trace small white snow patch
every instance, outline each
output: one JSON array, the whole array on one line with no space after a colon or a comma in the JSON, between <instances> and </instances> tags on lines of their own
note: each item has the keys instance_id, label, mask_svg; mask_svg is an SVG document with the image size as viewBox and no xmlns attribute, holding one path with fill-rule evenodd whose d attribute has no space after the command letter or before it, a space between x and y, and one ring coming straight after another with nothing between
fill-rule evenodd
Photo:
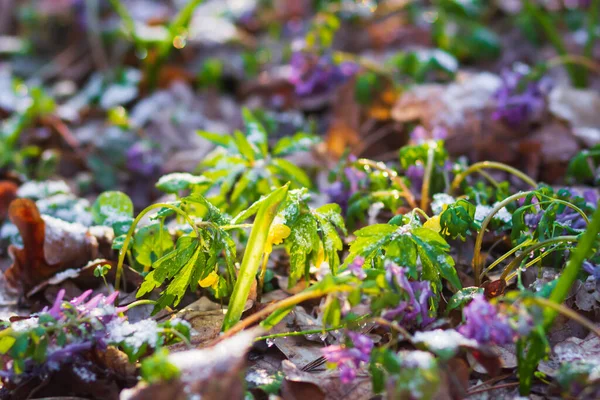
<instances>
[{"instance_id":1,"label":"small white snow patch","mask_svg":"<svg viewBox=\"0 0 600 400\"><path fill-rule=\"evenodd\" d=\"M112 320L107 326L109 336L108 340L112 342L119 343L123 342L136 350L136 351L145 343L152 347L156 347L158 336L158 326L156 321L146 319L133 324L127 321L121 320Z\"/></svg>"},{"instance_id":2,"label":"small white snow patch","mask_svg":"<svg viewBox=\"0 0 600 400\"><path fill-rule=\"evenodd\" d=\"M17 196L20 197L35 199L40 199L48 197L55 194L62 193L71 193L70 189L66 183L67 182L60 180L62 181L46 181L40 182L32 181L24 183L17 191Z\"/></svg>"},{"instance_id":3,"label":"small white snow patch","mask_svg":"<svg viewBox=\"0 0 600 400\"><path fill-rule=\"evenodd\" d=\"M29 330L38 326L39 320L37 316L33 316L35 317L30 317L30 318L17 321L11 323L11 327L14 332L21 332Z\"/></svg>"},{"instance_id":4,"label":"small white snow patch","mask_svg":"<svg viewBox=\"0 0 600 400\"><path fill-rule=\"evenodd\" d=\"M413 342L425 344L429 350L434 352L448 350L457 350L459 346L464 345L477 347L477 343L475 340L467 338L457 331L453 329L444 330L440 329L430 331L416 332L413 338Z\"/></svg>"},{"instance_id":5,"label":"small white snow patch","mask_svg":"<svg viewBox=\"0 0 600 400\"><path fill-rule=\"evenodd\" d=\"M437 193L433 195L433 200L431 204L432 211L436 216L442 212L445 205L453 204L456 200L455 198L445 193Z\"/></svg>"},{"instance_id":6,"label":"small white snow patch","mask_svg":"<svg viewBox=\"0 0 600 400\"><path fill-rule=\"evenodd\" d=\"M66 279L75 278L79 276L79 271L75 269L69 269L56 273L50 280L49 278L48 283L53 285L58 284L66 280Z\"/></svg>"},{"instance_id":7,"label":"small white snow patch","mask_svg":"<svg viewBox=\"0 0 600 400\"><path fill-rule=\"evenodd\" d=\"M482 205L477 205L476 207L474 219L479 222L481 222L489 215L492 210L492 206Z\"/></svg>"},{"instance_id":8,"label":"small white snow patch","mask_svg":"<svg viewBox=\"0 0 600 400\"><path fill-rule=\"evenodd\" d=\"M432 368L435 364L435 357L431 353L424 351L417 350L413 351L403 352L402 362L403 366L410 368L427 369Z\"/></svg>"},{"instance_id":9,"label":"small white snow patch","mask_svg":"<svg viewBox=\"0 0 600 400\"><path fill-rule=\"evenodd\" d=\"M73 366L73 371L77 374L82 381L87 382L92 382L96 381L96 374L84 367L80 367L76 366L74 368Z\"/></svg>"}]
</instances>

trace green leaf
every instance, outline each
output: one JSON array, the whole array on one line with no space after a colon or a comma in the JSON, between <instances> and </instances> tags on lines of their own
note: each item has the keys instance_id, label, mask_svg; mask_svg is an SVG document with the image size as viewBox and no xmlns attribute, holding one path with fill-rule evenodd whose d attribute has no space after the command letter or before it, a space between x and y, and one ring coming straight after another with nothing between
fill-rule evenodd
<instances>
[{"instance_id":1,"label":"green leaf","mask_svg":"<svg viewBox=\"0 0 600 400\"><path fill-rule=\"evenodd\" d=\"M484 293L484 288L474 287L468 287L462 289L458 291L449 299L448 304L446 308L446 314L453 310L463 306L472 300L475 295Z\"/></svg>"},{"instance_id":2,"label":"green leaf","mask_svg":"<svg viewBox=\"0 0 600 400\"><path fill-rule=\"evenodd\" d=\"M310 150L310 148L322 140L317 136L305 133L296 133L293 137L287 136L279 140L272 150L272 155L280 157L288 155L293 153Z\"/></svg>"},{"instance_id":3,"label":"green leaf","mask_svg":"<svg viewBox=\"0 0 600 400\"><path fill-rule=\"evenodd\" d=\"M200 130L196 132L198 135L215 144L222 147L229 147L233 143L233 139L231 136L223 134L213 133L205 131Z\"/></svg>"},{"instance_id":4,"label":"green leaf","mask_svg":"<svg viewBox=\"0 0 600 400\"><path fill-rule=\"evenodd\" d=\"M156 184L157 188L165 193L174 194L180 193L181 191L200 186L208 186L212 181L204 176L197 176L187 173L171 173L161 177Z\"/></svg>"},{"instance_id":5,"label":"green leaf","mask_svg":"<svg viewBox=\"0 0 600 400\"><path fill-rule=\"evenodd\" d=\"M296 165L285 159L279 158L272 159L272 164L276 166L282 176L287 179L297 184L298 186L310 188L313 185L310 179L302 169L296 166Z\"/></svg>"},{"instance_id":6,"label":"green leaf","mask_svg":"<svg viewBox=\"0 0 600 400\"><path fill-rule=\"evenodd\" d=\"M136 261L145 267L150 265L164 254L164 252L170 250L173 246L173 241L167 228L163 226L161 230L161 223L153 223L139 229L136 233L134 237L133 249Z\"/></svg>"},{"instance_id":7,"label":"green leaf","mask_svg":"<svg viewBox=\"0 0 600 400\"><path fill-rule=\"evenodd\" d=\"M152 265L153 269L146 277L136 295L139 298L162 284L166 279L170 279L182 269L200 247L199 239L191 236L183 236L178 239L176 248L159 259Z\"/></svg>"},{"instance_id":8,"label":"green leaf","mask_svg":"<svg viewBox=\"0 0 600 400\"><path fill-rule=\"evenodd\" d=\"M399 228L397 226L385 224L374 224L361 229L355 232L356 240L351 243L349 252L350 252L344 264L345 267L358 256L365 258L365 264L367 265L378 256L382 254L382 250L389 242L392 238L392 234Z\"/></svg>"},{"instance_id":9,"label":"green leaf","mask_svg":"<svg viewBox=\"0 0 600 400\"><path fill-rule=\"evenodd\" d=\"M285 246L290 258L289 287L292 287L306 274L310 259L310 254L314 251L318 251L319 247L320 239L317 232L318 228L315 218L309 214L303 214L290 226L291 231L289 236L285 240Z\"/></svg>"},{"instance_id":10,"label":"green leaf","mask_svg":"<svg viewBox=\"0 0 600 400\"><path fill-rule=\"evenodd\" d=\"M250 162L254 162L255 158L255 151L250 143L244 135L241 132L237 131L234 134L234 141L240 153L244 158Z\"/></svg>"},{"instance_id":11,"label":"green leaf","mask_svg":"<svg viewBox=\"0 0 600 400\"><path fill-rule=\"evenodd\" d=\"M243 108L242 113L246 134L247 140L254 145L259 149L261 153L263 158L267 157L268 153L268 146L267 133L264 127L252 114L247 108Z\"/></svg>"},{"instance_id":12,"label":"green leaf","mask_svg":"<svg viewBox=\"0 0 600 400\"><path fill-rule=\"evenodd\" d=\"M173 299L173 305L177 306L181 299L184 295L188 287L197 284L200 267L196 264L199 263L201 267L205 260L205 256L202 252L202 247L198 246L192 256L178 272L165 291L160 295L168 296L169 299Z\"/></svg>"},{"instance_id":13,"label":"green leaf","mask_svg":"<svg viewBox=\"0 0 600 400\"><path fill-rule=\"evenodd\" d=\"M339 299L335 296L329 296L328 300L323 311L323 322L324 326L328 327L339 326L341 319L341 305Z\"/></svg>"},{"instance_id":14,"label":"green leaf","mask_svg":"<svg viewBox=\"0 0 600 400\"><path fill-rule=\"evenodd\" d=\"M449 244L445 241L441 235L427 228L415 228L412 232L414 241L417 245L417 250L423 264L424 270L424 275L426 269L430 269L429 275L425 278L430 278L434 282L439 280L433 271L437 271L444 278L457 290L462 288L458 275L454 266L454 260L448 253L450 249Z\"/></svg>"},{"instance_id":15,"label":"green leaf","mask_svg":"<svg viewBox=\"0 0 600 400\"><path fill-rule=\"evenodd\" d=\"M98 196L92 207L92 214L95 224L111 226L114 223L122 220L126 218L132 218L134 209L132 201L130 199L125 193L117 191L107 191Z\"/></svg>"},{"instance_id":16,"label":"green leaf","mask_svg":"<svg viewBox=\"0 0 600 400\"><path fill-rule=\"evenodd\" d=\"M333 274L336 274L340 261L338 252L343 249L343 244L334 225L329 222L322 214L315 212L314 215L318 224L318 228L322 236L322 243L325 256L325 261L327 261Z\"/></svg>"},{"instance_id":17,"label":"green leaf","mask_svg":"<svg viewBox=\"0 0 600 400\"><path fill-rule=\"evenodd\" d=\"M315 208L315 212L335 226L338 229L342 231L344 235L347 235L347 232L341 208L338 204L331 204L326 204L316 209Z\"/></svg>"},{"instance_id":18,"label":"green leaf","mask_svg":"<svg viewBox=\"0 0 600 400\"><path fill-rule=\"evenodd\" d=\"M440 215L440 221L441 231L445 236L449 236L453 239L459 238L463 240L473 232L477 232L480 226L474 219L476 208L475 206L466 200L461 199L448 206Z\"/></svg>"}]
</instances>

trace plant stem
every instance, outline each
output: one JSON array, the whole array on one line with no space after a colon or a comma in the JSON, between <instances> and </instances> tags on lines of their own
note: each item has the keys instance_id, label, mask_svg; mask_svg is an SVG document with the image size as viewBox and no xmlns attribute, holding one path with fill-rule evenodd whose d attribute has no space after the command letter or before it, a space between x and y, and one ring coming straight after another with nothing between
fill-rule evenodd
<instances>
[{"instance_id":1,"label":"plant stem","mask_svg":"<svg viewBox=\"0 0 600 400\"><path fill-rule=\"evenodd\" d=\"M249 223L245 223L247 224L242 224L224 225L220 226L219 228L223 230L241 229L248 228L252 228L253 224Z\"/></svg>"},{"instance_id":2,"label":"plant stem","mask_svg":"<svg viewBox=\"0 0 600 400\"><path fill-rule=\"evenodd\" d=\"M593 50L595 42L596 37L598 34L597 30L599 29L600 25L600 0L592 0L592 1L589 7L588 16L589 17L587 29L587 33L588 37L584 49L583 55L588 59L593 59Z\"/></svg>"},{"instance_id":3,"label":"plant stem","mask_svg":"<svg viewBox=\"0 0 600 400\"><path fill-rule=\"evenodd\" d=\"M578 240L578 236L559 236L557 237L551 238L535 244L527 248L517 257L511 261L503 271L500 279L506 280L507 276L511 272L521 264L530 253L539 249L553 244L569 242L574 242Z\"/></svg>"},{"instance_id":4,"label":"plant stem","mask_svg":"<svg viewBox=\"0 0 600 400\"><path fill-rule=\"evenodd\" d=\"M504 260L509 257L520 249L526 246L530 245L531 241L530 240L526 240L526 241L514 247L510 250L502 255L502 256L498 258L484 270L481 274L480 279L482 280L484 275L488 273L497 265Z\"/></svg>"},{"instance_id":5,"label":"plant stem","mask_svg":"<svg viewBox=\"0 0 600 400\"><path fill-rule=\"evenodd\" d=\"M282 309L289 308L308 300L319 298L331 293L347 292L353 289L353 287L339 286L316 290L302 292L275 303L270 304L264 308L257 312L240 321L222 334L218 339L219 341L230 337L266 317L273 312Z\"/></svg>"},{"instance_id":6,"label":"plant stem","mask_svg":"<svg viewBox=\"0 0 600 400\"><path fill-rule=\"evenodd\" d=\"M154 209L161 208L168 208L183 216L184 218L193 229L197 237L200 237L195 223L185 212L172 204L164 203L157 203L147 207L141 212L138 215L134 220L127 234L119 253L115 282L115 290L119 290L124 260L128 250L129 245L134 234L138 223L148 213Z\"/></svg>"},{"instance_id":7,"label":"plant stem","mask_svg":"<svg viewBox=\"0 0 600 400\"><path fill-rule=\"evenodd\" d=\"M519 178L532 187L536 188L538 184L534 180L524 173L517 169L505 164L497 162L487 161L483 161L481 162L475 163L454 178L450 190L450 195L457 190L464 179L469 175L480 170L485 169L496 169L504 171L509 173Z\"/></svg>"},{"instance_id":8,"label":"plant stem","mask_svg":"<svg viewBox=\"0 0 600 400\"><path fill-rule=\"evenodd\" d=\"M512 383L508 383L490 387L478 389L471 392L467 392L467 397L473 396L473 395L477 394L484 393L495 390L504 388L508 388L515 387L519 385L519 382L514 382Z\"/></svg>"},{"instance_id":9,"label":"plant stem","mask_svg":"<svg viewBox=\"0 0 600 400\"><path fill-rule=\"evenodd\" d=\"M485 232L494 215L501 209L511 202L527 196L533 192L530 191L526 192L520 192L508 197L496 205L484 220L481 225L481 228L477 236L474 247L474 251L472 263L472 267L474 271L475 286L479 286L481 281L480 278L483 265L483 261L481 258L481 249Z\"/></svg>"},{"instance_id":10,"label":"plant stem","mask_svg":"<svg viewBox=\"0 0 600 400\"><path fill-rule=\"evenodd\" d=\"M273 192L268 196L258 210L252 230L247 244L239 274L231 296L227 313L223 322L222 330L227 331L239 322L252 285L254 282L263 256L265 245L267 241L270 227L276 215L280 205L285 199L287 195L289 185L287 184Z\"/></svg>"},{"instance_id":11,"label":"plant stem","mask_svg":"<svg viewBox=\"0 0 600 400\"><path fill-rule=\"evenodd\" d=\"M437 144L433 141L429 143L427 155L427 161L424 174L424 178L421 193L421 209L426 211L429 206L429 193L432 173L433 171L435 151Z\"/></svg>"},{"instance_id":12,"label":"plant stem","mask_svg":"<svg viewBox=\"0 0 600 400\"><path fill-rule=\"evenodd\" d=\"M360 165L369 167L387 173L389 179L400 187L402 191L401 194L406 200L411 208L417 208L418 206L412 193L408 188L402 179L399 177L397 172L389 168L382 162L377 162L367 159L358 159L357 163Z\"/></svg>"},{"instance_id":13,"label":"plant stem","mask_svg":"<svg viewBox=\"0 0 600 400\"><path fill-rule=\"evenodd\" d=\"M561 56L565 56L569 54L554 21L537 6L533 4L531 0L526 0L524 3L525 10L534 17L557 52ZM576 87L585 87L587 83L587 71L574 65L567 64L566 67L568 73L572 84Z\"/></svg>"},{"instance_id":14,"label":"plant stem","mask_svg":"<svg viewBox=\"0 0 600 400\"><path fill-rule=\"evenodd\" d=\"M260 271L260 273L257 290L257 302L261 302L262 293L264 285L264 281L266 273L268 260L270 255L271 254L265 252L263 256L263 260L262 265Z\"/></svg>"},{"instance_id":15,"label":"plant stem","mask_svg":"<svg viewBox=\"0 0 600 400\"><path fill-rule=\"evenodd\" d=\"M143 305L153 305L157 304L157 301L152 300L148 299L144 299L140 300L137 300L130 303L124 306L120 307L123 311L128 311L132 308Z\"/></svg>"},{"instance_id":16,"label":"plant stem","mask_svg":"<svg viewBox=\"0 0 600 400\"><path fill-rule=\"evenodd\" d=\"M555 312L563 315L569 318L583 326L589 330L593 333L598 337L600 337L600 329L592 322L583 316L577 313L573 310L563 305L541 297L533 297L529 299L529 300L541 306L549 308Z\"/></svg>"},{"instance_id":17,"label":"plant stem","mask_svg":"<svg viewBox=\"0 0 600 400\"><path fill-rule=\"evenodd\" d=\"M582 265L585 260L594 247L600 228L600 201L592 217L592 222L588 226L586 231L582 236L577 246L573 251L567 264L550 296L549 300L558 304L562 304L566 298L570 290L578 275ZM551 325L557 313L555 310L545 310L544 315L544 324L547 328Z\"/></svg>"},{"instance_id":18,"label":"plant stem","mask_svg":"<svg viewBox=\"0 0 600 400\"><path fill-rule=\"evenodd\" d=\"M301 336L311 334L316 334L320 333L333 331L345 328L350 325L366 318L370 316L366 314L346 323L333 327L325 328L300 331L295 331L278 333L274 334L261 336L256 338L255 341L258 341L282 337L297 336Z\"/></svg>"}]
</instances>

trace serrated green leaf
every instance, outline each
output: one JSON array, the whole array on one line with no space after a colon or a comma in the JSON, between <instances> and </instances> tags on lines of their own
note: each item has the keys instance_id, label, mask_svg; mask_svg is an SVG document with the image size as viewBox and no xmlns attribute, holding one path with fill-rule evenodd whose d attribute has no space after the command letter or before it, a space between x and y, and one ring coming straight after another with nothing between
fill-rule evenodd
<instances>
[{"instance_id":1,"label":"serrated green leaf","mask_svg":"<svg viewBox=\"0 0 600 400\"><path fill-rule=\"evenodd\" d=\"M310 148L321 141L319 137L314 135L303 133L298 133L291 137L287 136L279 140L272 150L272 154L275 156L281 157L297 152L310 150Z\"/></svg>"},{"instance_id":2,"label":"serrated green leaf","mask_svg":"<svg viewBox=\"0 0 600 400\"><path fill-rule=\"evenodd\" d=\"M293 287L305 274L308 266L309 256L313 251L318 251L320 239L317 232L318 228L315 218L309 214L303 214L290 227L291 231L289 236L285 240L285 246L290 258L289 287Z\"/></svg>"},{"instance_id":3,"label":"serrated green leaf","mask_svg":"<svg viewBox=\"0 0 600 400\"><path fill-rule=\"evenodd\" d=\"M458 291L449 299L448 304L446 308L446 313L463 306L471 300L472 300L474 296L478 294L482 294L484 290L483 288L475 287L468 287L462 289Z\"/></svg>"},{"instance_id":4,"label":"serrated green leaf","mask_svg":"<svg viewBox=\"0 0 600 400\"><path fill-rule=\"evenodd\" d=\"M301 187L305 187L309 188L313 185L310 179L303 170L292 163L285 159L279 158L272 159L272 163L279 171L282 176L288 180L296 184Z\"/></svg>"}]
</instances>

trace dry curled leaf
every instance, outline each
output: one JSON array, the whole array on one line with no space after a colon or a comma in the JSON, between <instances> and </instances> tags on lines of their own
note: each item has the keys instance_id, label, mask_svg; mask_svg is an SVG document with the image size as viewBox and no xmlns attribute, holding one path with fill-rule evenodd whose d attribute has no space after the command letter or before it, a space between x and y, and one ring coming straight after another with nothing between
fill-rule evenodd
<instances>
[{"instance_id":1,"label":"dry curled leaf","mask_svg":"<svg viewBox=\"0 0 600 400\"><path fill-rule=\"evenodd\" d=\"M9 254L14 262L5 273L5 277L10 286L15 289L19 289L25 293L57 272L69 268L76 268L87 264L89 260L100 257L98 237L93 235L90 230L82 225L70 223L47 216L42 216L34 202L28 199L15 199L9 207L9 218L16 225L23 240L23 248L12 245L9 248Z\"/></svg>"}]
</instances>

